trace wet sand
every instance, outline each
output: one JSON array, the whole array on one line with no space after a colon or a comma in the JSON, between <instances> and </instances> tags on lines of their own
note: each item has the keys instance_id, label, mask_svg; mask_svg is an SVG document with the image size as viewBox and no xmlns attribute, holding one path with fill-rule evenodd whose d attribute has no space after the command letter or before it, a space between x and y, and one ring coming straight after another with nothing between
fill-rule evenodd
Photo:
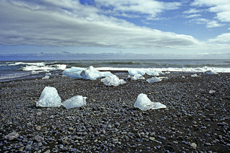
<instances>
[{"instance_id":1,"label":"wet sand","mask_svg":"<svg viewBox=\"0 0 230 153\"><path fill-rule=\"evenodd\" d=\"M200 73L200 77L191 77L191 73L172 73L165 75L169 78L159 82L153 83L149 83L144 80L131 81L127 80L127 83L116 87L110 87L106 86L98 79L94 81L79 79L72 79L68 77L55 76L47 80L38 79L17 80L6 82L0 82L0 117L0 152L91 152L184 152L230 152L230 129L229 125L230 121L230 74L223 74L211 75ZM81 95L87 98L87 105L83 107L70 109L66 110L64 107L56 108L36 108L36 102L39 98L42 91L46 86L55 87L63 101L77 95ZM160 102L167 106L166 109L142 111L133 107L137 97L141 93L147 94L150 100ZM13 131L17 132L20 136L12 140L5 139L5 136ZM119 78L125 78L128 76L122 73ZM215 90L214 94L209 93L210 90ZM145 75L146 79L152 77Z\"/></svg>"}]
</instances>

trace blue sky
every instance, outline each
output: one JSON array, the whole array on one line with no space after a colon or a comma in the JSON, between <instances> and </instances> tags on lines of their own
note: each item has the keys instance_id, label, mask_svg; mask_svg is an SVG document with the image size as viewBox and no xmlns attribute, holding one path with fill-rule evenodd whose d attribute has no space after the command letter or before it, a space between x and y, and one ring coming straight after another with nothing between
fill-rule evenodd
<instances>
[{"instance_id":1,"label":"blue sky","mask_svg":"<svg viewBox=\"0 0 230 153\"><path fill-rule=\"evenodd\" d=\"M209 58L230 58L230 0L140 0L58 0L0 0L0 56L19 54L36 54L39 56L46 54L61 54L65 53L73 54L77 53L98 54L108 53L121 54L141 54L162 55L162 58L176 57L181 58L187 57L198 58L202 57Z\"/></svg>"}]
</instances>

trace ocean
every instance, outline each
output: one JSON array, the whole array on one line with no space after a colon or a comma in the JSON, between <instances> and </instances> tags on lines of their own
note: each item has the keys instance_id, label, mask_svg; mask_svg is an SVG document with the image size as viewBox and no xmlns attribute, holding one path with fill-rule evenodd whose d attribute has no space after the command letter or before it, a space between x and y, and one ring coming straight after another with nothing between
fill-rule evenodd
<instances>
[{"instance_id":1,"label":"ocean","mask_svg":"<svg viewBox=\"0 0 230 153\"><path fill-rule=\"evenodd\" d=\"M230 59L193 59L195 60L189 59L183 60L179 59L173 60L163 60L165 59L160 60L156 60L151 60L75 60L53 61L0 61L0 82L5 81L15 80L25 78L42 77L47 72L51 72L62 71L67 68L76 67L86 68L92 66L99 70L115 70L120 71L132 69L155 69L159 71L169 71L192 72L199 72L212 71L220 73L230 73Z\"/></svg>"}]
</instances>

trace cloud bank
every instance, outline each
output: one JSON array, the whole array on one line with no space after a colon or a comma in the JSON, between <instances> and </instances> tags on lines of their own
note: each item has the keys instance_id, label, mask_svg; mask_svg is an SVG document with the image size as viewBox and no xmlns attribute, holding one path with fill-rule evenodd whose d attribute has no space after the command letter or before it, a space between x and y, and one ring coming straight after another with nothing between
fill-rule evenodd
<instances>
[{"instance_id":1,"label":"cloud bank","mask_svg":"<svg viewBox=\"0 0 230 153\"><path fill-rule=\"evenodd\" d=\"M92 5L82 5L79 1L71 0L43 0L39 1L7 0L1 0L0 11L0 18L1 22L0 27L0 45L20 45L43 46L85 46L104 47L127 48L157 48L161 47L168 48L181 48L195 45L199 42L191 36L178 34L170 32L165 32L158 30L145 27L140 27L126 21L106 15L109 11L99 9L97 8L113 6L112 13L116 13L120 15L130 15L133 11L148 16L154 17L159 13L163 11L177 8L181 4L177 3L166 3L148 0L141 4L138 0L132 1L121 1L114 3L113 1L95 0L96 6ZM148 8L148 4L153 4L150 6ZM146 7L149 9L141 9Z\"/></svg>"}]
</instances>

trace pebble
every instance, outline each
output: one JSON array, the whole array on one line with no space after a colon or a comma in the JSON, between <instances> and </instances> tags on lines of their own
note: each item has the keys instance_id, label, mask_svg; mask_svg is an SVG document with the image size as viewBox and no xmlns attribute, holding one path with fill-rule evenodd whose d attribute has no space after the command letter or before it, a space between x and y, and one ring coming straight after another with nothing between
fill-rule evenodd
<instances>
[{"instance_id":1,"label":"pebble","mask_svg":"<svg viewBox=\"0 0 230 153\"><path fill-rule=\"evenodd\" d=\"M190 145L193 149L197 149L197 144L195 143L191 143Z\"/></svg>"},{"instance_id":2,"label":"pebble","mask_svg":"<svg viewBox=\"0 0 230 153\"><path fill-rule=\"evenodd\" d=\"M41 126L36 126L36 130L40 131L41 130Z\"/></svg>"},{"instance_id":3,"label":"pebble","mask_svg":"<svg viewBox=\"0 0 230 153\"><path fill-rule=\"evenodd\" d=\"M155 137L149 137L150 140L153 141L155 140Z\"/></svg>"}]
</instances>

